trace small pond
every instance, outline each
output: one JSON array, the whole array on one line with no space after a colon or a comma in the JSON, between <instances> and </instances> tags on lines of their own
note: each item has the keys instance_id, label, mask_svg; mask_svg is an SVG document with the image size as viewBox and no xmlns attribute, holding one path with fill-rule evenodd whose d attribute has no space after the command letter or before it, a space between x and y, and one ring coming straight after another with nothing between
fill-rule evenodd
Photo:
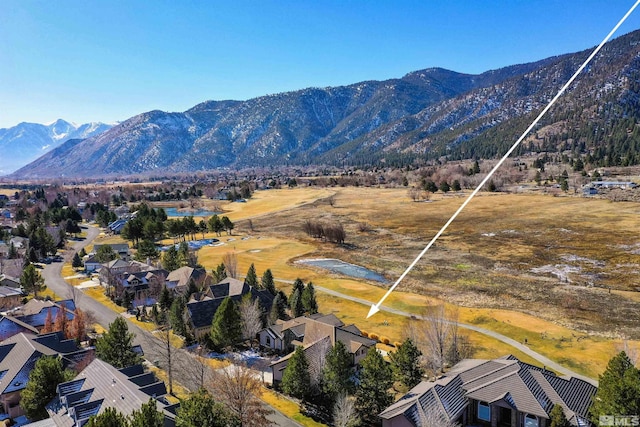
<instances>
[{"instance_id":1,"label":"small pond","mask_svg":"<svg viewBox=\"0 0 640 427\"><path fill-rule=\"evenodd\" d=\"M364 267L344 262L337 259L308 259L306 260L300 260L296 262L311 265L326 269L333 272L343 274L352 277L375 281L383 283L388 282L383 276Z\"/></svg>"},{"instance_id":2,"label":"small pond","mask_svg":"<svg viewBox=\"0 0 640 427\"><path fill-rule=\"evenodd\" d=\"M210 211L201 209L180 211L178 208L164 208L165 211L168 217L186 217L190 216L199 217L206 217L214 215L220 214L221 212Z\"/></svg>"},{"instance_id":3,"label":"small pond","mask_svg":"<svg viewBox=\"0 0 640 427\"><path fill-rule=\"evenodd\" d=\"M204 246L216 246L220 244L219 239L201 239L199 240L187 241L188 245L191 250L197 250ZM175 246L176 249L179 249L180 244L176 244L174 245L169 245L160 247L160 251L164 252L168 250L171 246Z\"/></svg>"}]
</instances>

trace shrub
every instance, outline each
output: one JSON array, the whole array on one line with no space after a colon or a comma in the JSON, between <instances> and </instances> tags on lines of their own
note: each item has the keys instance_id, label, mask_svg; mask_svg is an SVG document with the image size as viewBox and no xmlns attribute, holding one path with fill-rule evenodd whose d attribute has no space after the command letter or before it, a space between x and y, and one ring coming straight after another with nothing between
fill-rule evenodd
<instances>
[{"instance_id":1,"label":"shrub","mask_svg":"<svg viewBox=\"0 0 640 427\"><path fill-rule=\"evenodd\" d=\"M385 337L380 337L380 341L386 345L389 345L390 341L389 338Z\"/></svg>"},{"instance_id":2,"label":"shrub","mask_svg":"<svg viewBox=\"0 0 640 427\"><path fill-rule=\"evenodd\" d=\"M369 333L367 331L361 330L361 335L364 337L369 337Z\"/></svg>"},{"instance_id":3,"label":"shrub","mask_svg":"<svg viewBox=\"0 0 640 427\"><path fill-rule=\"evenodd\" d=\"M369 338L377 341L379 340L379 336L377 334L373 333L372 332L369 336Z\"/></svg>"},{"instance_id":4,"label":"shrub","mask_svg":"<svg viewBox=\"0 0 640 427\"><path fill-rule=\"evenodd\" d=\"M393 346L397 348L398 347L403 343L397 341L393 343Z\"/></svg>"}]
</instances>

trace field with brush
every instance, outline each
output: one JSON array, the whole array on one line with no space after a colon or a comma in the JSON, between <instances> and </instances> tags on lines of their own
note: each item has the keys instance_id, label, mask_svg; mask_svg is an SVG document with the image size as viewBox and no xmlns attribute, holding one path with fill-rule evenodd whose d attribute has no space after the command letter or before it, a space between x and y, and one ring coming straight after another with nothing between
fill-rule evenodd
<instances>
[{"instance_id":1,"label":"field with brush","mask_svg":"<svg viewBox=\"0 0 640 427\"><path fill-rule=\"evenodd\" d=\"M478 195L384 304L417 315L430 305L444 303L457 307L461 321L496 331L528 345L534 350L579 372L594 377L603 370L609 357L625 345L640 346L640 293L637 288L640 277L636 267L640 260L640 204L574 197L501 193ZM255 197L228 213L237 222L233 236L222 236L220 246L202 248L198 259L208 269L214 268L228 251L237 254L240 275L254 262L259 274L270 267L277 280L291 281L298 277L322 287L374 302L378 300L464 200L465 194L436 195L428 202L413 202L406 189L346 188L322 190L309 199L308 188L258 192ZM320 297L320 311L333 312L347 323L354 322L364 330L388 337L393 342L401 339L405 318L384 313L365 320L369 306L326 295ZM381 284L351 278L295 262L302 258L336 258L368 268L385 276L389 283ZM342 224L348 233L345 245L336 245L308 237L301 226L308 220ZM514 350L477 333L469 335L479 350L478 357L494 357Z\"/></svg>"}]
</instances>

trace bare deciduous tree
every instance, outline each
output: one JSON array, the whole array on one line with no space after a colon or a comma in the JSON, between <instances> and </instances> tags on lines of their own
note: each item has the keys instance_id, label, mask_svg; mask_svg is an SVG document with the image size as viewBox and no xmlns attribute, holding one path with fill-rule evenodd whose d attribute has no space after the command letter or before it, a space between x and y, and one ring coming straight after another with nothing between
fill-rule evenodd
<instances>
[{"instance_id":1,"label":"bare deciduous tree","mask_svg":"<svg viewBox=\"0 0 640 427\"><path fill-rule=\"evenodd\" d=\"M222 262L225 267L227 276L233 278L238 278L238 266L237 255L233 252L227 252L223 257Z\"/></svg>"},{"instance_id":2,"label":"bare deciduous tree","mask_svg":"<svg viewBox=\"0 0 640 427\"><path fill-rule=\"evenodd\" d=\"M242 300L239 306L242 328L242 335L243 339L250 340L252 345L258 332L263 328L262 319L262 310L258 299L256 298L252 300L250 294L247 294Z\"/></svg>"},{"instance_id":3,"label":"bare deciduous tree","mask_svg":"<svg viewBox=\"0 0 640 427\"><path fill-rule=\"evenodd\" d=\"M266 408L257 397L261 392L261 383L257 376L258 374L254 372L246 366L232 365L214 372L210 387L213 396L227 407L239 420L242 427L259 427L268 426L272 424L267 418L271 411Z\"/></svg>"},{"instance_id":4,"label":"bare deciduous tree","mask_svg":"<svg viewBox=\"0 0 640 427\"><path fill-rule=\"evenodd\" d=\"M316 344L310 347L304 352L307 359L311 385L314 390L319 390L320 385L323 377L323 373L326 362L326 357L332 346L329 336L319 336L311 338L310 342L318 341Z\"/></svg>"},{"instance_id":5,"label":"bare deciduous tree","mask_svg":"<svg viewBox=\"0 0 640 427\"><path fill-rule=\"evenodd\" d=\"M352 398L345 393L339 395L333 407L333 424L337 427L351 427L357 425L358 418L353 398Z\"/></svg>"},{"instance_id":6,"label":"bare deciduous tree","mask_svg":"<svg viewBox=\"0 0 640 427\"><path fill-rule=\"evenodd\" d=\"M473 351L466 336L462 335L458 330L457 311L448 310L442 305L427 308L420 318L410 320L405 330L405 335L415 343L422 352L426 368L436 373L441 372L444 368L472 355Z\"/></svg>"},{"instance_id":7,"label":"bare deciduous tree","mask_svg":"<svg viewBox=\"0 0 640 427\"><path fill-rule=\"evenodd\" d=\"M421 405L418 402L418 410L420 422L420 425L424 427L460 427L458 424L450 420L437 405L433 404L423 409Z\"/></svg>"}]
</instances>

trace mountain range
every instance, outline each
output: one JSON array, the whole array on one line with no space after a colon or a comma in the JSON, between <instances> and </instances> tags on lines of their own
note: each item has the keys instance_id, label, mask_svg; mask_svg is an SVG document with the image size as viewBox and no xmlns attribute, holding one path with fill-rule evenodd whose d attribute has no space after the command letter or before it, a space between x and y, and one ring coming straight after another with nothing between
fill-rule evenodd
<instances>
[{"instance_id":1,"label":"mountain range","mask_svg":"<svg viewBox=\"0 0 640 427\"><path fill-rule=\"evenodd\" d=\"M0 168L0 175L8 174L34 160L70 139L85 139L101 133L109 129L112 125L96 122L78 125L60 119L47 125L23 122L13 127L0 129Z\"/></svg>"},{"instance_id":2,"label":"mountain range","mask_svg":"<svg viewBox=\"0 0 640 427\"><path fill-rule=\"evenodd\" d=\"M424 158L486 158L504 153L592 51L586 50L473 75L433 68L412 72L401 78L382 81L367 81L339 87L312 88L260 97L244 101L206 101L184 112L150 111L133 117L100 134L83 139L70 139L12 175L17 178L86 177L101 175L163 174L226 168L278 165L402 163ZM640 30L610 41L548 114L520 151L552 151L571 150L575 156L600 154L606 163L640 162L638 155L631 154L640 140L635 123L640 122Z\"/></svg>"}]
</instances>

